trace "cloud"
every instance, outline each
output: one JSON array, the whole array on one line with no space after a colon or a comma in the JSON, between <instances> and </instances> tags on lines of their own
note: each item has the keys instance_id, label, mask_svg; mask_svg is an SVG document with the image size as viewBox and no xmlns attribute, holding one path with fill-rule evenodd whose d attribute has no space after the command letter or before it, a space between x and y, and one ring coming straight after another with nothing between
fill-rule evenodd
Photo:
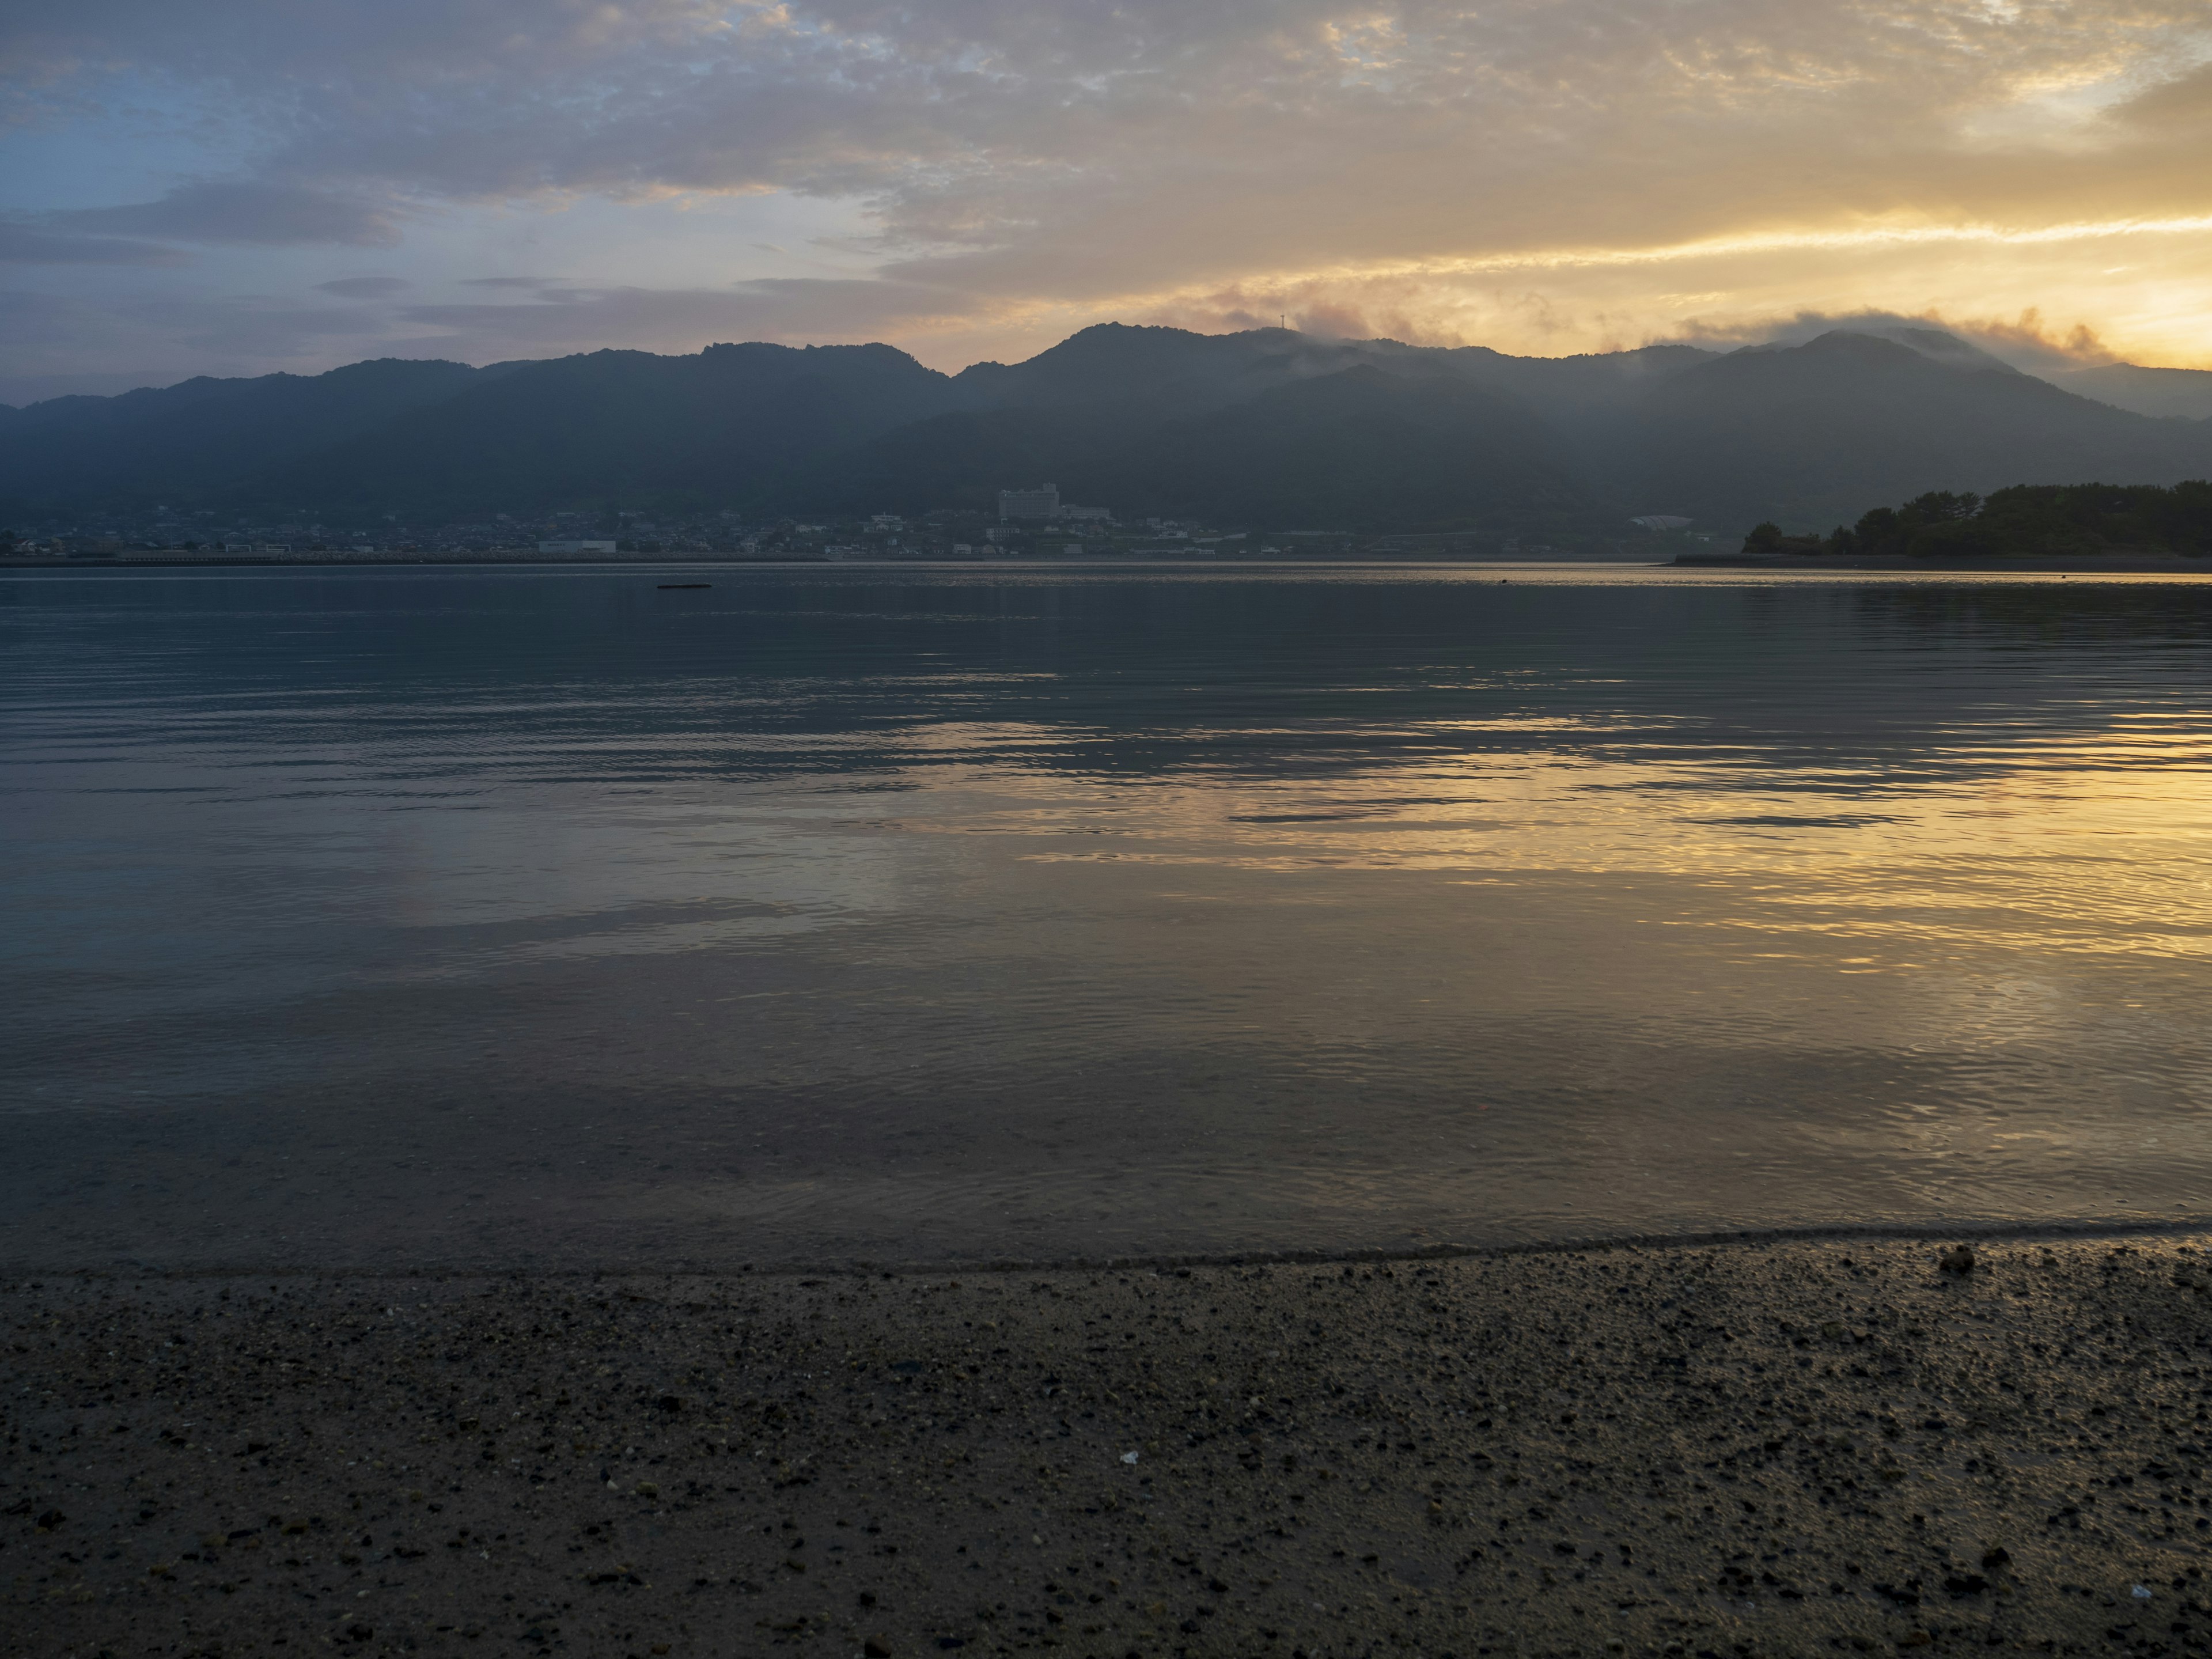
<instances>
[{"instance_id":1,"label":"cloud","mask_svg":"<svg viewBox=\"0 0 2212 1659\"><path fill-rule=\"evenodd\" d=\"M1904 15L1881 0L1733 0L1623 15L1613 0L1511 0L1477 9L1448 0L1266 0L1232 8L1140 0L1104 9L1073 0L951 0L915 9L871 0L798 0L797 4L396 0L373 9L219 0L179 13L139 1L25 0L14 26L24 74L162 73L254 111L271 135L266 161L301 179L353 179L453 200L771 188L870 198L894 242L992 249L1045 232L1090 248L1080 231L1152 225L1147 252L1172 259L1227 252L1233 238L1280 252L1360 245L1378 254L1510 244L1568 228L1601 237L1705 234L1743 219L1958 206L1960 187L2016 205L2112 180L2081 149L2083 133L2125 143L2099 124L2096 98L2158 76L2206 33L2195 0L2089 0L2061 9L1933 2ZM2010 121L2008 142L1977 136Z\"/></svg>"},{"instance_id":2,"label":"cloud","mask_svg":"<svg viewBox=\"0 0 2212 1659\"><path fill-rule=\"evenodd\" d=\"M0 383L47 397L66 391L109 391L119 379L134 385L167 385L196 374L257 374L283 368L312 371L369 355L437 356L436 351L416 349L380 313L357 306L307 304L279 296L175 295L108 296L19 288L0 293Z\"/></svg>"},{"instance_id":3,"label":"cloud","mask_svg":"<svg viewBox=\"0 0 2212 1659\"><path fill-rule=\"evenodd\" d=\"M103 308L109 314L227 359L258 356L283 358L296 357L335 343L341 351L356 349L364 343L381 340L392 331L386 320L356 307L302 304L277 295L248 295L142 299Z\"/></svg>"},{"instance_id":4,"label":"cloud","mask_svg":"<svg viewBox=\"0 0 2212 1659\"><path fill-rule=\"evenodd\" d=\"M58 215L45 230L256 246L387 246L434 222L444 270L410 267L423 289L475 269L588 269L599 288L519 277L471 279L538 297L509 307L418 307L416 325L506 342L683 343L684 319L843 338L897 328L901 343L1001 351L1104 315L1235 324L1287 312L1310 329L1568 351L1811 311L2077 312L2119 349L2212 352L2212 209L2201 161L2212 78L2212 17L2197 0L1703 0L1696 6L1625 7L1616 0L1264 0L1215 7L1175 0L385 0L374 8L289 0L17 0L0 29L0 68L38 107L173 106L179 172L202 179L151 202ZM546 228L584 198L623 203L643 225L706 198L765 192L859 204L871 232L837 252L877 274L815 288L726 288L610 251L591 265Z\"/></svg>"},{"instance_id":5,"label":"cloud","mask_svg":"<svg viewBox=\"0 0 2212 1659\"><path fill-rule=\"evenodd\" d=\"M392 207L340 191L283 181L235 180L203 182L179 186L156 200L129 205L56 211L46 216L51 223L99 232L158 235L198 242L277 246L296 244L391 246L400 239Z\"/></svg>"},{"instance_id":6,"label":"cloud","mask_svg":"<svg viewBox=\"0 0 2212 1659\"><path fill-rule=\"evenodd\" d=\"M2011 322L1983 319L1959 324L1952 329L2016 367L2033 374L2100 366L2118 361L2117 353L2087 325L2078 322L2062 331L2045 323L2039 308L2030 307Z\"/></svg>"},{"instance_id":7,"label":"cloud","mask_svg":"<svg viewBox=\"0 0 2212 1659\"><path fill-rule=\"evenodd\" d=\"M190 256L180 250L153 243L111 237L55 234L18 222L0 220L0 263L30 264L100 264L140 266L172 266L189 263Z\"/></svg>"},{"instance_id":8,"label":"cloud","mask_svg":"<svg viewBox=\"0 0 2212 1659\"><path fill-rule=\"evenodd\" d=\"M2160 82L2118 106L2114 112L2116 120L2124 126L2159 134L2179 131L2201 137L2205 129L2212 126L2212 64L2204 64L2190 71Z\"/></svg>"},{"instance_id":9,"label":"cloud","mask_svg":"<svg viewBox=\"0 0 2212 1659\"><path fill-rule=\"evenodd\" d=\"M869 279L846 281L801 278L754 282L713 290L541 285L525 301L415 305L397 313L401 324L436 334L442 353L481 361L522 351L551 353L593 349L612 340L653 350L689 350L712 340L796 337L830 343L859 343L913 331L972 325L975 320L969 296L916 284Z\"/></svg>"},{"instance_id":10,"label":"cloud","mask_svg":"<svg viewBox=\"0 0 2212 1659\"><path fill-rule=\"evenodd\" d=\"M2034 374L2101 365L2115 361L2114 355L2092 329L2079 324L2063 330L2047 324L2038 309L2030 308L2012 319L1946 316L1935 311L1912 315L1869 310L1838 314L1802 311L1785 319L1745 318L1713 325L1692 323L1668 337L1674 341L1721 349L1759 345L1796 345L1833 331L1907 339L1921 350L1941 353L1928 334L1947 334L1963 343L1970 353Z\"/></svg>"},{"instance_id":11,"label":"cloud","mask_svg":"<svg viewBox=\"0 0 2212 1659\"><path fill-rule=\"evenodd\" d=\"M407 279L393 276L381 275L336 279L314 284L318 291L331 293L343 298L360 300L382 299L410 289L413 284Z\"/></svg>"}]
</instances>

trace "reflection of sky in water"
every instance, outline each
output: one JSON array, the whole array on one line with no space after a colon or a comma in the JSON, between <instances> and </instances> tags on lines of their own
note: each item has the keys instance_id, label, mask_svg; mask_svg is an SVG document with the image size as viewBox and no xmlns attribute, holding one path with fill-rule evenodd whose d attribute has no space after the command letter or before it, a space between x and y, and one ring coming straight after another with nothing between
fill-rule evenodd
<instances>
[{"instance_id":1,"label":"reflection of sky in water","mask_svg":"<svg viewBox=\"0 0 2212 1659\"><path fill-rule=\"evenodd\" d=\"M659 593L652 573L384 571L38 576L0 583L9 930L0 947L13 1105L41 1127L27 1212L92 1254L149 1230L214 1248L164 1205L216 1194L227 1237L454 1251L463 1236L602 1255L615 1235L662 1249L882 1254L1341 1242L1886 1216L2166 1213L2199 1206L2208 1071L2191 971L2205 951L2212 587L2152 581L1769 580L1678 572L896 573L715 571L709 593ZM313 1191L227 1173L313 1145L337 1160Z\"/></svg>"}]
</instances>

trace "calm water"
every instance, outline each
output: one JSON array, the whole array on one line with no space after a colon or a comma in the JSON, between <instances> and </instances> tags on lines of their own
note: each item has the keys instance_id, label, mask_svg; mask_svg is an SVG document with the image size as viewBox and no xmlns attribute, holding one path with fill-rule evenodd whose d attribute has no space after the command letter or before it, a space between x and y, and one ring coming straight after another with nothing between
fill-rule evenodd
<instances>
[{"instance_id":1,"label":"calm water","mask_svg":"<svg viewBox=\"0 0 2212 1659\"><path fill-rule=\"evenodd\" d=\"M0 1257L10 1262L545 1264L936 1259L1421 1243L1877 1219L2201 1216L2211 1210L2212 583L1801 577L1632 569L1184 571L801 570L319 570L0 574Z\"/></svg>"}]
</instances>

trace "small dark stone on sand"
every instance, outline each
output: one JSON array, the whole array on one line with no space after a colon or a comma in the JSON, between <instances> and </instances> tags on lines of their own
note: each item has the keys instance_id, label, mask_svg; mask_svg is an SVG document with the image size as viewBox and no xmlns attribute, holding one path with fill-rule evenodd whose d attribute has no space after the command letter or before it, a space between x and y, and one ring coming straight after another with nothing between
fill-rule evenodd
<instances>
[{"instance_id":1,"label":"small dark stone on sand","mask_svg":"<svg viewBox=\"0 0 2212 1659\"><path fill-rule=\"evenodd\" d=\"M865 1639L862 1650L867 1659L890 1659L894 1650L888 1640L882 1637L872 1635Z\"/></svg>"},{"instance_id":2,"label":"small dark stone on sand","mask_svg":"<svg viewBox=\"0 0 2212 1659\"><path fill-rule=\"evenodd\" d=\"M1973 1271L1976 1264L1975 1257L1971 1249L1962 1243L1954 1247L1941 1258L1940 1267L1946 1273L1963 1276Z\"/></svg>"}]
</instances>

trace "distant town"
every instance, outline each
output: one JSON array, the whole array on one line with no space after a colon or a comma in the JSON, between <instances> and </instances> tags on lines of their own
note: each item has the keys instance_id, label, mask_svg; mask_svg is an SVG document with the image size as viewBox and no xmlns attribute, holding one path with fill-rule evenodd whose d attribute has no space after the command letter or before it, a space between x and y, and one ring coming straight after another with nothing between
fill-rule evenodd
<instances>
[{"instance_id":1,"label":"distant town","mask_svg":"<svg viewBox=\"0 0 2212 1659\"><path fill-rule=\"evenodd\" d=\"M211 509L48 522L0 532L0 556L19 563L93 560L165 563L669 560L808 561L882 560L1349 558L1609 558L1659 556L1708 541L1684 519L1651 514L1625 522L1619 536L1556 542L1470 532L1382 536L1326 526L1266 528L1150 517L1124 522L1109 507L1068 502L1051 482L999 489L995 514L949 508L911 516L885 513L850 520L755 521L730 510L705 514L632 511L497 514L434 524L320 522L307 517L250 523Z\"/></svg>"}]
</instances>

